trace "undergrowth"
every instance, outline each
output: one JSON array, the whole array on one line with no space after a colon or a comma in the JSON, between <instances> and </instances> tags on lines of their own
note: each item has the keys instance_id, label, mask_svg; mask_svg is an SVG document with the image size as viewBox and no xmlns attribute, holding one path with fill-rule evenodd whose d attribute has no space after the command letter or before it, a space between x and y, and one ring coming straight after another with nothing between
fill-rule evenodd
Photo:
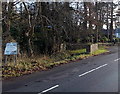
<instances>
[{"instance_id":1,"label":"undergrowth","mask_svg":"<svg viewBox=\"0 0 120 94\"><path fill-rule=\"evenodd\" d=\"M36 71L41 71L50 69L56 66L58 66L62 64L65 64L76 61L77 60L79 60L87 58L91 56L95 56L103 53L108 52L104 47L101 47L100 49L92 53L88 53L87 55L86 50L86 49L75 50L62 52L57 52L59 53L54 54L51 56L36 57L34 58L19 58L17 61L17 63L10 62L6 64L3 65L5 66L2 66L2 76L3 78L18 77L18 76L30 74Z\"/></svg>"}]
</instances>

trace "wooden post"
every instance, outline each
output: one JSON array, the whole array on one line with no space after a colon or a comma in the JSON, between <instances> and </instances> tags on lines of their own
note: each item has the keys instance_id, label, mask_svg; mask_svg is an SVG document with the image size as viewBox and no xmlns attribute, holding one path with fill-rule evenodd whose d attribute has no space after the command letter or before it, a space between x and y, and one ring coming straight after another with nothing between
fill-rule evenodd
<instances>
[{"instance_id":1,"label":"wooden post","mask_svg":"<svg viewBox=\"0 0 120 94\"><path fill-rule=\"evenodd\" d=\"M17 55L14 55L14 63L18 62L17 61Z\"/></svg>"},{"instance_id":2,"label":"wooden post","mask_svg":"<svg viewBox=\"0 0 120 94\"><path fill-rule=\"evenodd\" d=\"M7 62L7 55L5 55L5 65Z\"/></svg>"}]
</instances>

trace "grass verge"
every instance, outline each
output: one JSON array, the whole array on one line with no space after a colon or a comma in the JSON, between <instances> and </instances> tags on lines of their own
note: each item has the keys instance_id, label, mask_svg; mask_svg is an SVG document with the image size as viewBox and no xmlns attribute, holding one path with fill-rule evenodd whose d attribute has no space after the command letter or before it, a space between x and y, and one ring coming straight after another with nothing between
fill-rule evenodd
<instances>
[{"instance_id":1,"label":"grass verge","mask_svg":"<svg viewBox=\"0 0 120 94\"><path fill-rule=\"evenodd\" d=\"M36 71L41 71L50 69L56 66L58 66L62 64L65 64L79 60L87 58L91 56L95 56L100 54L108 52L109 51L104 48L106 47L100 47L102 48L98 48L100 49L92 53L86 54L85 51L86 53L86 49L75 50L63 52L61 53L57 53L51 56L44 56L40 58L41 57L31 58L26 58L18 59L18 62L16 64L11 62L6 64L3 66L2 67L2 78L5 79L13 77L18 77L18 76L30 74Z\"/></svg>"}]
</instances>

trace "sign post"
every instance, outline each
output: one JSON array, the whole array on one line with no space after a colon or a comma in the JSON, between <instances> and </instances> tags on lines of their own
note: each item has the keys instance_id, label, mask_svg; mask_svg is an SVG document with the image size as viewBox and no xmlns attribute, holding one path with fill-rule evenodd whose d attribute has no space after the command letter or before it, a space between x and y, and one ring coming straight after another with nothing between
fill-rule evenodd
<instances>
[{"instance_id":1,"label":"sign post","mask_svg":"<svg viewBox=\"0 0 120 94\"><path fill-rule=\"evenodd\" d=\"M14 62L16 62L17 58L18 51L17 44L17 43L10 42L12 43L7 43L6 46L4 53L5 57L5 64L7 61L7 56L10 55L14 55Z\"/></svg>"}]
</instances>

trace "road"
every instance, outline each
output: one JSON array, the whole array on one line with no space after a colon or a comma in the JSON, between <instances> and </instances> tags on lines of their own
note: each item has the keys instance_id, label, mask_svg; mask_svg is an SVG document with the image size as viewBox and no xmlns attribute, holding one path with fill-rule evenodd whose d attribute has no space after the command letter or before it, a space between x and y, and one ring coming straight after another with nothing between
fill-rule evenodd
<instances>
[{"instance_id":1,"label":"road","mask_svg":"<svg viewBox=\"0 0 120 94\"><path fill-rule=\"evenodd\" d=\"M38 72L37 72L33 74L7 80L3 81L3 92L14 92L14 94L17 94L17 92L26 92L36 92L36 94L41 94L47 92L117 92L119 91L118 86L118 63L120 59L119 56L119 47L115 46L109 48L110 52L110 53L102 55L92 57L82 60L67 64L56 67L48 71ZM27 93L29 94L31 93Z\"/></svg>"}]
</instances>

